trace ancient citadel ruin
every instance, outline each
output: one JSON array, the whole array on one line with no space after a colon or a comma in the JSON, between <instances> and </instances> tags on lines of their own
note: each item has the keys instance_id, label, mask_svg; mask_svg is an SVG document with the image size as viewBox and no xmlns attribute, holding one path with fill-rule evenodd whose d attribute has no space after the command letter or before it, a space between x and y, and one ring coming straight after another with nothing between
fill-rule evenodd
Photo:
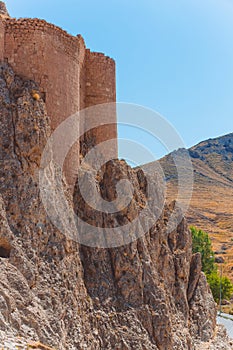
<instances>
[{"instance_id":1,"label":"ancient citadel ruin","mask_svg":"<svg viewBox=\"0 0 233 350\"><path fill-rule=\"evenodd\" d=\"M115 63L113 59L101 53L92 52L86 48L84 40L81 35L73 36L56 26L48 23L44 20L36 19L20 19L10 18L7 11L4 3L0 1L0 61L7 61L17 74L26 79L34 80L39 86L40 90L40 94L46 103L47 111L51 119L51 126L53 130L63 121L71 115L85 108L95 105L116 101ZM116 139L117 134L116 127L116 115L111 115L109 122L111 126L102 129L93 130L92 135L96 144L109 139ZM72 154L65 165L68 183L74 182L75 170L71 171L68 167L76 166L79 161L80 150L78 142L72 150ZM84 122L88 125L88 119ZM117 148L115 151L117 158Z\"/></svg>"},{"instance_id":2,"label":"ancient citadel ruin","mask_svg":"<svg viewBox=\"0 0 233 350\"><path fill-rule=\"evenodd\" d=\"M79 244L79 234L87 234L81 225L75 237L69 235L69 218L60 199L55 201L59 221L63 223L64 231L60 230L52 223L41 199L41 189L38 177L42 154L53 129L69 115L82 108L104 102L115 101L115 74L114 62L103 55L86 50L82 37L73 37L56 27L40 20L20 20L10 19L4 4L0 2L1 54L0 63L0 239L0 349L95 350L195 350L199 349L232 350L232 344L224 328L216 325L216 306L205 277L201 270L201 254L192 254L192 238L186 222L176 204L164 205L161 184L156 174L147 178L141 168L132 168L123 160L111 160L96 174L95 168L84 162L77 163L73 157L85 154L82 148L116 136L116 126L107 124L105 130L98 126L76 146L69 160L79 169L79 182L84 183L84 192L93 197L93 203L97 203L100 194L106 201L114 203L116 196L116 186L122 180L129 182L134 190L131 202L121 212L116 201L114 205L115 212L109 214L92 208L83 196L77 182L72 194L64 183L60 184L65 188L68 208L84 221L92 225L98 237L98 228L114 229L131 223L142 214L141 222L129 228L130 244L122 234L116 234L118 246L110 248L99 246L96 239L92 245ZM145 232L143 222L150 221L151 214L144 206L151 199L155 213L160 205L164 207L161 216ZM153 183L156 191L154 198L149 198L147 190L149 181ZM168 229L171 215L178 226L173 230ZM72 174L68 165L65 173L72 186ZM51 161L51 173L55 174L57 169ZM89 114L85 113L85 123L90 124ZM105 242L109 243L110 237L106 229ZM113 112L109 121L116 121ZM51 117L47 117L46 106ZM91 239L88 231L87 239Z\"/></svg>"}]
</instances>

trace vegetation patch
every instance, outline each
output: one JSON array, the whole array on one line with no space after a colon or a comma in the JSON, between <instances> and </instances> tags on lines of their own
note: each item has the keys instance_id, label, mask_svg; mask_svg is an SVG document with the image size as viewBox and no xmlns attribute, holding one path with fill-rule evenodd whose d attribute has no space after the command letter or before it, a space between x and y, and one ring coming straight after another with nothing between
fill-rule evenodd
<instances>
[{"instance_id":1,"label":"vegetation patch","mask_svg":"<svg viewBox=\"0 0 233 350\"><path fill-rule=\"evenodd\" d=\"M220 298L223 300L228 300L231 298L233 291L233 284L227 276L222 275L222 273L218 271L217 264L215 264L215 255L212 249L211 241L207 233L194 227L191 227L192 238L193 244L192 249L193 253L197 253L197 252L201 253L202 261L202 270L205 274L211 290L215 301L218 303L220 302Z\"/></svg>"}]
</instances>

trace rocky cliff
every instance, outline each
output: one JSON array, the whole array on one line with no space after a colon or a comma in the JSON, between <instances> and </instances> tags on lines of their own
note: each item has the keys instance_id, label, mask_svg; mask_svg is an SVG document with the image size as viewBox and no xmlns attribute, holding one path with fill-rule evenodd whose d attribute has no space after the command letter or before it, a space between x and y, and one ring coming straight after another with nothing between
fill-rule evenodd
<instances>
[{"instance_id":1,"label":"rocky cliff","mask_svg":"<svg viewBox=\"0 0 233 350\"><path fill-rule=\"evenodd\" d=\"M25 350L29 341L37 341L58 350L73 349L146 349L172 350L193 349L232 349L231 345L225 334L216 327L216 307L205 278L201 271L200 255L192 255L190 234L184 218L170 234L167 227L168 220L174 209L174 203L165 206L159 219L151 227L147 233L131 243L117 248L93 248L81 245L65 236L52 225L44 209L39 192L38 177L41 155L50 134L50 122L46 112L44 103L39 94L38 86L32 81L24 81L15 75L11 68L3 63L0 68L0 136L1 150L0 187L1 191L0 210L0 346L10 350L13 343ZM96 226L112 227L132 221L139 213L147 201L147 181L142 172L131 169L124 161L113 160L100 170L98 176L84 164L79 170L79 180L89 189L93 184L93 176L98 191L106 201L114 201L116 194L116 183L122 179L128 179L133 187L134 198L121 213L104 215L95 211L86 204L81 195L78 184L73 195L66 188L66 195L70 204L86 222L94 222ZM158 187L156 201L160 202L160 192ZM180 212L176 209L175 216L179 222ZM37 342L37 349L47 348ZM65 222L66 218L59 218Z\"/></svg>"}]
</instances>

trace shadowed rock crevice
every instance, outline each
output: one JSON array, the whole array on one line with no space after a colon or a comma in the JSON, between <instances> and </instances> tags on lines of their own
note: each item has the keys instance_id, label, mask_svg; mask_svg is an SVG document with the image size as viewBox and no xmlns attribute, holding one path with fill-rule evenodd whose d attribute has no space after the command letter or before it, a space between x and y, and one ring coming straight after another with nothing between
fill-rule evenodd
<instances>
[{"instance_id":1,"label":"shadowed rock crevice","mask_svg":"<svg viewBox=\"0 0 233 350\"><path fill-rule=\"evenodd\" d=\"M8 258L10 257L10 253L12 248L10 244L6 238L4 238L0 237L0 258Z\"/></svg>"}]
</instances>

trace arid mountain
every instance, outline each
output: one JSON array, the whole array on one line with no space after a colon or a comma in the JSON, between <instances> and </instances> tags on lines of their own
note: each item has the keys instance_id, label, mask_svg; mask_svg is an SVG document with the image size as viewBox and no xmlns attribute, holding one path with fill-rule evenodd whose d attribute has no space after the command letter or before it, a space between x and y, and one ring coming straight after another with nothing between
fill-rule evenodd
<instances>
[{"instance_id":1,"label":"arid mountain","mask_svg":"<svg viewBox=\"0 0 233 350\"><path fill-rule=\"evenodd\" d=\"M223 265L224 272L233 279L233 179L233 133L221 137L207 140L189 149L189 153L192 161L194 174L194 182L192 198L189 209L186 216L188 224L204 230L209 233L217 256L222 256L226 264ZM168 201L177 197L177 173L174 161L174 157L182 157L184 150L181 149L170 154L161 159L160 162L165 174L168 191ZM153 168L153 163L150 163L148 167Z\"/></svg>"}]
</instances>

